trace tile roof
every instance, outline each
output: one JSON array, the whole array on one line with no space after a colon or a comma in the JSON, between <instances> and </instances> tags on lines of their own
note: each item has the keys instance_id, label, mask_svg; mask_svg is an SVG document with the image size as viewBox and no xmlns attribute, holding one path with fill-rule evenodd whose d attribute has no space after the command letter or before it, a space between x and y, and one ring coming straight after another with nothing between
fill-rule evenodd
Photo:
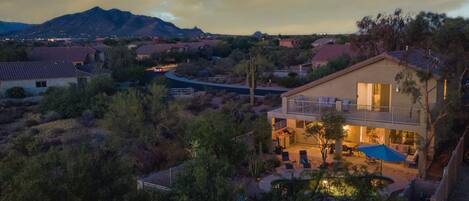
<instances>
[{"instance_id":1,"label":"tile roof","mask_svg":"<svg viewBox=\"0 0 469 201\"><path fill-rule=\"evenodd\" d=\"M327 62L331 60L335 59L343 55L356 56L359 54L355 51L353 51L350 44L326 44L328 45L324 45L317 48L316 47L317 51L316 53L312 59L313 62Z\"/></svg>"},{"instance_id":2,"label":"tile roof","mask_svg":"<svg viewBox=\"0 0 469 201\"><path fill-rule=\"evenodd\" d=\"M76 69L72 63L68 62L0 62L0 81L21 80L39 79L58 78L77 77L77 75L86 76L82 71Z\"/></svg>"},{"instance_id":3,"label":"tile roof","mask_svg":"<svg viewBox=\"0 0 469 201\"><path fill-rule=\"evenodd\" d=\"M321 38L316 40L311 44L314 46L319 46L328 44L332 44L335 43L336 39L335 38L325 37L326 38Z\"/></svg>"},{"instance_id":4,"label":"tile roof","mask_svg":"<svg viewBox=\"0 0 469 201\"><path fill-rule=\"evenodd\" d=\"M363 61L331 74L321 78L313 81L304 85L293 89L286 92L281 95L283 97L288 97L309 89L316 86L329 81L346 74L362 68L374 63L380 61L384 59L388 59L413 69L418 70L426 70L430 61L437 61L438 64L436 69L433 69L434 75L437 79L441 75L437 72L439 72L439 68L443 65L444 56L440 54L429 54L432 56L428 58L428 52L420 49L412 49L408 51L395 51L385 52L381 54Z\"/></svg>"},{"instance_id":5,"label":"tile roof","mask_svg":"<svg viewBox=\"0 0 469 201\"><path fill-rule=\"evenodd\" d=\"M408 51L394 51L383 53L397 60L401 63L405 63L410 66L418 68L420 70L426 70L431 67L432 72L438 74L440 73L440 70L444 64L444 56L440 54L425 50L421 49L411 49Z\"/></svg>"},{"instance_id":6,"label":"tile roof","mask_svg":"<svg viewBox=\"0 0 469 201\"><path fill-rule=\"evenodd\" d=\"M70 62L85 61L88 55L95 55L96 50L86 47L35 47L29 55L30 60L37 61L63 61Z\"/></svg>"}]
</instances>

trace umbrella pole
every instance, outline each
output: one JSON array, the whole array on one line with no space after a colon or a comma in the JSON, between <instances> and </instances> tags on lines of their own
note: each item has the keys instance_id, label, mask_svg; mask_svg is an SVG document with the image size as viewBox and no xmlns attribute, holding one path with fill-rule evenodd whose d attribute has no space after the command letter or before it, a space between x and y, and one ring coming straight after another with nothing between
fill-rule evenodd
<instances>
[{"instance_id":1,"label":"umbrella pole","mask_svg":"<svg viewBox=\"0 0 469 201\"><path fill-rule=\"evenodd\" d=\"M383 167L383 160L381 160L381 166L380 164L381 168L380 166L380 173L382 177L383 173L382 175Z\"/></svg>"}]
</instances>

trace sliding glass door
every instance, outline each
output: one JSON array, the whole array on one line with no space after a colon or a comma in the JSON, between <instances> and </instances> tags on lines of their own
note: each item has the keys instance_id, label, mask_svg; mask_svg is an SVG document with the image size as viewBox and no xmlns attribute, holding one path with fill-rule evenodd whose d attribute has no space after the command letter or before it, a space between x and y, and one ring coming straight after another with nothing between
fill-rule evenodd
<instances>
[{"instance_id":1,"label":"sliding glass door","mask_svg":"<svg viewBox=\"0 0 469 201\"><path fill-rule=\"evenodd\" d=\"M370 83L358 83L357 90L357 105L358 109L365 110L381 112L390 112L390 102L391 95L390 97L391 90L390 92L391 87L390 84Z\"/></svg>"}]
</instances>

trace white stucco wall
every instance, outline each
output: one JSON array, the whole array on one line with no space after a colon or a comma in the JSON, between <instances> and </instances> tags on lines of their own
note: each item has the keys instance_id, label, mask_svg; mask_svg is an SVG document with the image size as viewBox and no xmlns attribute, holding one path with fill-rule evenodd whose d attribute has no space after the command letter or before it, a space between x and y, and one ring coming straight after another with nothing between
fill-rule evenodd
<instances>
[{"instance_id":1,"label":"white stucco wall","mask_svg":"<svg viewBox=\"0 0 469 201\"><path fill-rule=\"evenodd\" d=\"M78 80L76 77L72 77L68 78L63 78L45 79L23 80L4 81L0 81L0 95L4 95L6 91L7 90L13 87L21 87L25 89L26 93L33 95L46 91L48 87L65 87L72 83L77 84ZM41 88L36 87L36 81L46 81L47 83L47 87Z\"/></svg>"}]
</instances>

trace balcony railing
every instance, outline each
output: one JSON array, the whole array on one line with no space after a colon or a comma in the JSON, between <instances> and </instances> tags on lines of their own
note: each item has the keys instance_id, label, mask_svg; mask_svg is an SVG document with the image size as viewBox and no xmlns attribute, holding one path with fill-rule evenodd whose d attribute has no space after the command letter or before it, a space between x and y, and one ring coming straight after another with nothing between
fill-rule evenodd
<instances>
[{"instance_id":1,"label":"balcony railing","mask_svg":"<svg viewBox=\"0 0 469 201\"><path fill-rule=\"evenodd\" d=\"M296 114L318 116L322 113L330 111L336 111L342 114L346 119L353 120L367 121L402 124L418 124L420 121L420 111L414 108L408 107L393 106L391 107L379 107L367 105L360 105L339 101L320 102L316 101L308 100L290 99L287 104L287 113Z\"/></svg>"}]
</instances>

